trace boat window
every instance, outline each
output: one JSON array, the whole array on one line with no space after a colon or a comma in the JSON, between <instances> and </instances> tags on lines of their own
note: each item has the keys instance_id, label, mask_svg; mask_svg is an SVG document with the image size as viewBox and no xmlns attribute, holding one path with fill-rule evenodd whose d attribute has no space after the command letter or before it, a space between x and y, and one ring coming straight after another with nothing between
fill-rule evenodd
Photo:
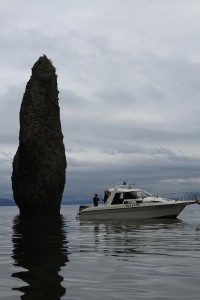
<instances>
[{"instance_id":1,"label":"boat window","mask_svg":"<svg viewBox=\"0 0 200 300\"><path fill-rule=\"evenodd\" d=\"M124 199L135 199L140 198L137 193L138 192L133 191L131 192L125 192L124 195Z\"/></svg>"},{"instance_id":2,"label":"boat window","mask_svg":"<svg viewBox=\"0 0 200 300\"><path fill-rule=\"evenodd\" d=\"M123 203L123 193L116 193L113 199L112 204L112 205L121 204Z\"/></svg>"},{"instance_id":3,"label":"boat window","mask_svg":"<svg viewBox=\"0 0 200 300\"><path fill-rule=\"evenodd\" d=\"M137 191L138 198L142 198L143 199L147 197L151 197L151 194L148 193L143 191L144 190L139 190L141 191Z\"/></svg>"}]
</instances>

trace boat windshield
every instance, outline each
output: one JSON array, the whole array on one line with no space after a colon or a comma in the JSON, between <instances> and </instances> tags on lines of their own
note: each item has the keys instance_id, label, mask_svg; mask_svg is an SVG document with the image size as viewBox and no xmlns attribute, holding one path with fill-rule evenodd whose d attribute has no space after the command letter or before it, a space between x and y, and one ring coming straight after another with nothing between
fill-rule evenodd
<instances>
[{"instance_id":1,"label":"boat windshield","mask_svg":"<svg viewBox=\"0 0 200 300\"><path fill-rule=\"evenodd\" d=\"M148 197L152 196L148 193L142 190L137 190L139 191L124 192L124 199L141 199L141 198L143 199L147 197Z\"/></svg>"},{"instance_id":2,"label":"boat windshield","mask_svg":"<svg viewBox=\"0 0 200 300\"><path fill-rule=\"evenodd\" d=\"M114 199L113 197L112 205L118 204L122 204L124 200L139 199L143 199L147 197L149 197L152 195L142 190L137 190L135 191L119 192L115 194Z\"/></svg>"}]
</instances>

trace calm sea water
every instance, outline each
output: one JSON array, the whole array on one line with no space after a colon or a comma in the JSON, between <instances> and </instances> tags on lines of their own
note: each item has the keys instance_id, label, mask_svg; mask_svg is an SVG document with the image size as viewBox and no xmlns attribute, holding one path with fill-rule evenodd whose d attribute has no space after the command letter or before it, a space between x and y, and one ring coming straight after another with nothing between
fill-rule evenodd
<instances>
[{"instance_id":1,"label":"calm sea water","mask_svg":"<svg viewBox=\"0 0 200 300\"><path fill-rule=\"evenodd\" d=\"M56 220L32 218L20 218L17 207L0 207L0 299L52 300L65 299L71 300L120 299L146 299L169 300L183 299L198 300L200 295L200 207L194 205L186 208L176 220L141 221L137 222L128 221L112 222L86 222L75 219L78 206L62 206L61 212L62 216Z\"/></svg>"}]
</instances>

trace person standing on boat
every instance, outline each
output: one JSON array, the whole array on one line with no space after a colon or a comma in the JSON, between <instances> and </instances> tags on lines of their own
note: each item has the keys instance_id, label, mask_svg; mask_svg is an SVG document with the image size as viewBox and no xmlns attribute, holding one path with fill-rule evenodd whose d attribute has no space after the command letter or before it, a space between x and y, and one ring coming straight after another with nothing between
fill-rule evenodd
<instances>
[{"instance_id":1,"label":"person standing on boat","mask_svg":"<svg viewBox=\"0 0 200 300\"><path fill-rule=\"evenodd\" d=\"M94 194L93 200L94 206L98 206L98 203L100 199L99 200L98 194Z\"/></svg>"},{"instance_id":2,"label":"person standing on boat","mask_svg":"<svg viewBox=\"0 0 200 300\"><path fill-rule=\"evenodd\" d=\"M104 203L105 205L108 198L109 194L108 190L105 190L104 193Z\"/></svg>"}]
</instances>

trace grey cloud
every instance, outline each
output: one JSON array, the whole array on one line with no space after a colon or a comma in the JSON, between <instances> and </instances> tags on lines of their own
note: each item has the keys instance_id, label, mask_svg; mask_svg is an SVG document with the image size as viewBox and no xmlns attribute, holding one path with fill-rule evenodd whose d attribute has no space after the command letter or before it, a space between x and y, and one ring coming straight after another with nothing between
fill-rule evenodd
<instances>
[{"instance_id":1,"label":"grey cloud","mask_svg":"<svg viewBox=\"0 0 200 300\"><path fill-rule=\"evenodd\" d=\"M194 159L187 157L183 158L176 155L176 159L180 161L175 164L174 161L174 157L168 157L156 155L152 156L144 155L136 155L133 157L122 158L118 157L111 163L92 163L89 168L80 166L82 165L79 161L76 166L70 169L70 177L69 181L74 182L74 184L81 178L80 192L79 187L75 186L74 190L78 188L78 192L83 194L85 198L91 197L93 192L97 191L99 193L103 194L103 190L107 187L112 186L119 183L119 179L126 180L130 182L135 182L137 186L141 186L146 189L154 193L160 193L170 191L185 191L192 188L197 187L198 181L194 186L195 180L191 181L187 186L178 185L176 178L181 178L186 181L189 176L195 175L199 179L199 174L200 160ZM70 190L66 189L66 195L70 197ZM88 182L90 182L91 187L88 190ZM73 195L73 188L71 185L71 195ZM170 180L166 180L164 179L174 178ZM187 173L184 172L187 168ZM86 166L87 162L85 162Z\"/></svg>"},{"instance_id":2,"label":"grey cloud","mask_svg":"<svg viewBox=\"0 0 200 300\"><path fill-rule=\"evenodd\" d=\"M60 106L62 106L63 110L63 112L61 111L62 114L65 110L67 111L69 110L75 112L81 110L84 108L88 109L90 105L87 99L77 94L73 91L69 90L61 90L60 102ZM78 116L77 114L77 118L78 120Z\"/></svg>"},{"instance_id":3,"label":"grey cloud","mask_svg":"<svg viewBox=\"0 0 200 300\"><path fill-rule=\"evenodd\" d=\"M26 84L30 77L32 64L44 53L52 60L57 70L61 117L66 153L68 159L67 182L65 193L66 197L80 198L87 197L96 190L103 190L105 185L114 185L120 178L134 181L148 188L157 190L170 189L170 180L179 183L176 179L199 178L199 112L200 108L199 101L200 92L198 79L200 74L198 49L200 21L199 16L199 2L182 0L180 9L180 1L166 2L154 0L130 0L124 2L120 0L103 1L66 1L62 0L58 3L51 1L35 1L28 4L23 0L19 3L9 0L2 2L0 23L2 30L0 34L1 39L0 60L2 68L0 106L1 111L0 126L0 153L7 151L11 157L18 145L19 123L19 111ZM10 191L9 173L11 174L11 161L3 155L1 159L2 167L0 176L6 175L0 191ZM198 183L193 180L188 180L191 187L196 188Z\"/></svg>"},{"instance_id":4,"label":"grey cloud","mask_svg":"<svg viewBox=\"0 0 200 300\"><path fill-rule=\"evenodd\" d=\"M124 90L116 87L115 89L105 89L101 91L100 91L96 94L97 100L98 98L100 102L99 104L99 108L103 107L102 108L102 110L107 111L108 111L111 115L113 111L116 112L121 113L118 111L124 108L125 110L134 109L135 99L135 97L133 93L129 90Z\"/></svg>"}]
</instances>

